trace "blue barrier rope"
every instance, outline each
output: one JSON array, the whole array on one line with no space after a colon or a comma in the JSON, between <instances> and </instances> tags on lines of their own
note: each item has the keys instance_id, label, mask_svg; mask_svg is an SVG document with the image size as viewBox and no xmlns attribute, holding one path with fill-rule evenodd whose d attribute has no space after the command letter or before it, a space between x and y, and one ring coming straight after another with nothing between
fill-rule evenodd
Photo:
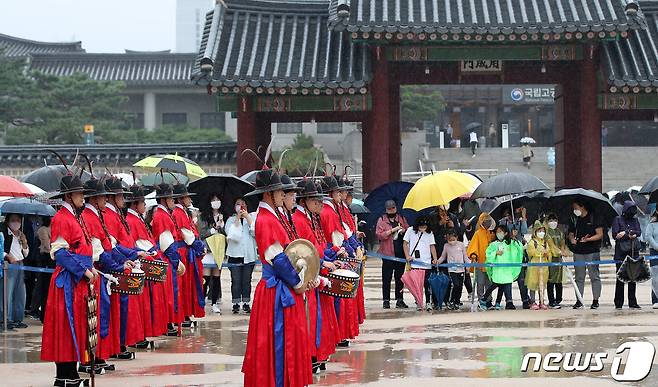
<instances>
[{"instance_id":1,"label":"blue barrier rope","mask_svg":"<svg viewBox=\"0 0 658 387\"><path fill-rule=\"evenodd\" d=\"M476 267L480 268L493 267L548 267L571 266L609 265L623 262L614 260L599 260L596 261L560 262L544 262L540 263L536 262L516 263L486 263L482 264L478 263L446 263L434 265L428 265L421 262L415 263L415 265L428 269L439 267L451 268L461 268ZM35 267L15 264L8 264L8 270L19 270L46 273L53 273L55 269ZM407 263L406 259L389 256L373 252L368 252L366 256L376 258L403 263ZM259 265L261 261L256 261L252 263L242 264L223 263L222 267L230 268L235 267L239 267L254 264ZM649 261L654 260L658 260L658 256L644 256L645 260ZM203 268L217 268L218 264L204 264Z\"/></svg>"}]
</instances>

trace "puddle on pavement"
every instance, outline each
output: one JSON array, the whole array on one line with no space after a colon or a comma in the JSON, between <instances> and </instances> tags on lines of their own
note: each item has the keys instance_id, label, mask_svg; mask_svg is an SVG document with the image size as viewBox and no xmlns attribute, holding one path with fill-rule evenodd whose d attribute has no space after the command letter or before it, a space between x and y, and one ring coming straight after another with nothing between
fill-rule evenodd
<instances>
[{"instance_id":1,"label":"puddle on pavement","mask_svg":"<svg viewBox=\"0 0 658 387\"><path fill-rule=\"evenodd\" d=\"M649 332L633 333L633 325L610 322L609 314L559 318L540 321L489 321L416 325L386 329L369 329L363 325L361 339L354 341L351 349L338 351L329 363L327 372L315 379L321 385L357 384L408 377L456 377L479 378L559 377L577 376L564 371L556 373L536 372L522 373L520 369L524 355L530 352L545 354L549 352L613 352L620 343L632 339L641 340L654 334ZM193 333L186 333L183 338L171 338L159 339L157 353L183 354L188 353L243 356L246 340L248 319L244 317L230 320L203 321ZM119 377L162 375L193 375L240 370L240 364L225 364L210 362L159 365L142 367L137 364L129 369L118 370L115 375ZM0 335L3 350L0 359L3 363L39 362L40 335L36 333ZM544 339L542 335L523 336L530 330L573 328L591 328L583 334L558 336L553 333ZM392 319L413 316L400 311L373 312L369 317L374 320ZM585 372L578 375L596 378L610 378L610 361L606 361L606 368L600 373ZM641 385L651 386L658 385L658 372L654 371ZM618 328L618 333L594 333L597 327ZM137 354L139 359L149 354ZM606 325L597 321L606 319Z\"/></svg>"}]
</instances>

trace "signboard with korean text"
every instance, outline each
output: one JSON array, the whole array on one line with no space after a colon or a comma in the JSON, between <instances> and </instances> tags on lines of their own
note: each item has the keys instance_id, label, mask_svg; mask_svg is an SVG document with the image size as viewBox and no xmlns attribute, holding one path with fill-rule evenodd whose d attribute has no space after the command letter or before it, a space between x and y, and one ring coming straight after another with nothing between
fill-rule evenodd
<instances>
[{"instance_id":1,"label":"signboard with korean text","mask_svg":"<svg viewBox=\"0 0 658 387\"><path fill-rule=\"evenodd\" d=\"M548 104L554 104L555 92L555 85L507 85L502 87L502 98L503 104L512 105L531 104L535 105Z\"/></svg>"},{"instance_id":2,"label":"signboard with korean text","mask_svg":"<svg viewBox=\"0 0 658 387\"><path fill-rule=\"evenodd\" d=\"M464 60L460 61L460 71L463 73L498 73L502 72L503 66L503 61L495 59L479 59L475 60Z\"/></svg>"}]
</instances>

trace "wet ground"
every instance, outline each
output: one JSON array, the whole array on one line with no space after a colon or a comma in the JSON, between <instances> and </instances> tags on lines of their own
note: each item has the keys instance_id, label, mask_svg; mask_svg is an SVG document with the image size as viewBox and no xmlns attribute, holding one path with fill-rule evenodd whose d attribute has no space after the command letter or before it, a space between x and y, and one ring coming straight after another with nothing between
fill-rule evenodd
<instances>
[{"instance_id":1,"label":"wet ground","mask_svg":"<svg viewBox=\"0 0 658 387\"><path fill-rule=\"evenodd\" d=\"M638 284L638 299L643 308L639 311L615 311L612 302L614 291L613 273L611 269L604 270L604 290L601 309L532 311L528 310L471 312L466 302L462 311L422 312L381 308L380 263L374 260L369 263L366 276L367 320L361 327L361 334L348 349L340 350L333 356L326 372L316 377L317 385L419 386L432 385L485 386L602 386L619 384L610 377L611 360L607 360L602 372L520 372L522 361L526 353L573 352L607 352L611 359L617 347L625 341L642 340L658 345L658 310L652 310L650 304L650 284ZM197 329L184 332L183 337L157 339L156 351L140 351L134 361L116 361L117 371L97 377L97 386L242 386L242 375L240 371L247 333L248 315L230 315L230 282L227 269L222 275L225 300L222 305L223 315L212 315L201 320ZM28 329L0 335L0 386L52 386L53 364L39 362L41 328L38 322L26 321L31 325ZM643 381L635 385L658 386L658 359L654 359L654 371ZM565 286L565 307L575 301L571 286ZM405 294L406 303L413 304L411 295ZM586 290L586 300L590 300L590 292ZM255 272L254 279L260 278L260 272ZM513 295L518 298L516 287Z\"/></svg>"}]
</instances>

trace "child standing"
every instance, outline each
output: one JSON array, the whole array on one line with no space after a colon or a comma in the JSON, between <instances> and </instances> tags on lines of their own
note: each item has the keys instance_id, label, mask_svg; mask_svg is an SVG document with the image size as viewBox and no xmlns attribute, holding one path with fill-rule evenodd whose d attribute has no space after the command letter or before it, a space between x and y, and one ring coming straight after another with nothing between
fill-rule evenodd
<instances>
[{"instance_id":1,"label":"child standing","mask_svg":"<svg viewBox=\"0 0 658 387\"><path fill-rule=\"evenodd\" d=\"M446 232L447 244L445 244L440 258L434 261L435 264L445 262L462 264L471 262L466 253L466 249L463 243L457 240L457 233L452 229L451 229ZM449 275L452 283L452 291L448 308L454 310L458 310L462 291L465 270L464 267L453 267L448 268Z\"/></svg>"},{"instance_id":2,"label":"child standing","mask_svg":"<svg viewBox=\"0 0 658 387\"><path fill-rule=\"evenodd\" d=\"M562 262L562 258L565 254L566 250L566 239L563 232L558 227L559 222L557 216L552 213L547 215L546 220L546 237L550 251L551 259L552 262ZM549 303L549 308L554 309L561 309L563 285L563 272L564 268L561 266L550 266L549 271L547 290Z\"/></svg>"},{"instance_id":3,"label":"child standing","mask_svg":"<svg viewBox=\"0 0 658 387\"><path fill-rule=\"evenodd\" d=\"M543 296L548 282L549 272L547 266L530 266L527 268L525 281L527 287L530 291L530 298L534 300L530 308L533 310L543 309L544 310L549 308L544 304ZM543 263L548 262L551 258L551 254L546 235L546 229L538 219L533 226L533 237L527 245L527 253L530 263ZM539 303L537 303L535 296L536 291L538 293Z\"/></svg>"},{"instance_id":4,"label":"child standing","mask_svg":"<svg viewBox=\"0 0 658 387\"><path fill-rule=\"evenodd\" d=\"M511 236L506 226L500 224L496 229L496 240L491 242L486 252L486 263L500 264L521 263L523 259L523 248L522 244ZM498 293L495 308L501 310L500 303L504 292L506 300L505 309L512 310L516 309L513 303L512 296L512 284L518 277L521 271L521 265L517 266L509 266L487 267L487 273L492 283L485 293L484 300L488 299L496 288L498 288ZM481 306L482 309L487 309L486 300Z\"/></svg>"}]
</instances>

